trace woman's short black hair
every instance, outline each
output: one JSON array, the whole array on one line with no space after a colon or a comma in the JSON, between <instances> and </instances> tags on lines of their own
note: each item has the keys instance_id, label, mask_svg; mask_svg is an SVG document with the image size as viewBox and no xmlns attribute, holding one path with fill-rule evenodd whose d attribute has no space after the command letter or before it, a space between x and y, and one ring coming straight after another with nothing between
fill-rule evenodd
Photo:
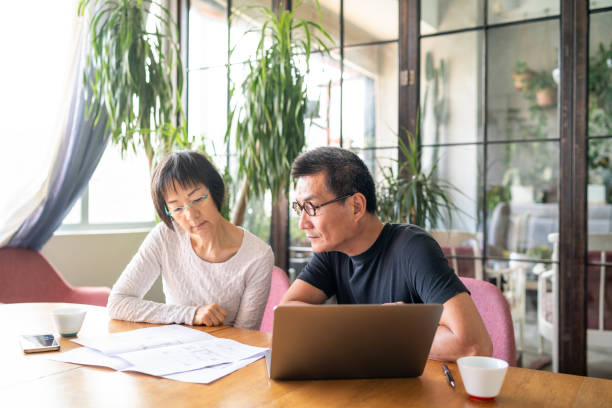
<instances>
[{"instance_id":1,"label":"woman's short black hair","mask_svg":"<svg viewBox=\"0 0 612 408\"><path fill-rule=\"evenodd\" d=\"M159 217L170 229L174 230L171 217L166 213L165 206L165 195L170 188L176 190L176 184L183 188L188 188L199 184L203 184L207 187L218 210L220 213L225 196L225 187L221 176L211 162L207 159L205 155L197 151L177 151L169 154L162 159L155 168L151 181L151 193L156 212Z\"/></svg>"},{"instance_id":2,"label":"woman's short black hair","mask_svg":"<svg viewBox=\"0 0 612 408\"><path fill-rule=\"evenodd\" d=\"M308 176L323 172L325 176L326 186L329 191L337 196L358 192L363 194L366 199L366 211L370 213L376 213L376 193L373 179L365 163L354 153L348 150L336 147L319 147L301 154L295 160L292 166L292 177L296 179L304 176Z\"/></svg>"}]
</instances>

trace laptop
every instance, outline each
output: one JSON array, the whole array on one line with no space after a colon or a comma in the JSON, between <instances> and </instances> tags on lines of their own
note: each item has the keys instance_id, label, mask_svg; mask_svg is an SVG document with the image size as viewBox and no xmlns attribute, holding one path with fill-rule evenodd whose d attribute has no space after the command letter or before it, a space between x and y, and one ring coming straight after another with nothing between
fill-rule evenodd
<instances>
[{"instance_id":1,"label":"laptop","mask_svg":"<svg viewBox=\"0 0 612 408\"><path fill-rule=\"evenodd\" d=\"M277 306L274 311L272 347L266 357L269 378L281 380L414 377L422 375L443 308L441 304L394 304L390 305L287 305Z\"/></svg>"}]
</instances>

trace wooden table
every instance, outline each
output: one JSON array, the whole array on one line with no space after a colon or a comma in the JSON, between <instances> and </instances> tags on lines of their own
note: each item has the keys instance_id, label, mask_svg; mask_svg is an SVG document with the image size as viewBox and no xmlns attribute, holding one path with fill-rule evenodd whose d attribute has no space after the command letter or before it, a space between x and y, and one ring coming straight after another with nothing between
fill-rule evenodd
<instances>
[{"instance_id":1,"label":"wooden table","mask_svg":"<svg viewBox=\"0 0 612 408\"><path fill-rule=\"evenodd\" d=\"M49 303L0 304L0 324L2 331L0 338L2 370L0 374L0 407L204 407L259 407L263 406L284 407L393 407L397 406L424 407L612 407L612 381L518 368L509 368L501 393L494 402L484 403L467 398L456 364L449 364L458 386L453 390L447 383L439 362L428 360L424 374L417 378L305 381L277 381L269 380L263 359L209 385L186 383L135 373L122 373L106 368L77 365L46 360L48 353L24 355L18 343L18 335L53 331L49 311L64 304ZM80 333L90 335L111 333L153 326L146 324L109 320L105 308L82 305L89 311ZM228 327L194 327L218 336L257 346L270 346L271 336L265 333ZM80 346L63 338L60 345L64 351Z\"/></svg>"}]
</instances>

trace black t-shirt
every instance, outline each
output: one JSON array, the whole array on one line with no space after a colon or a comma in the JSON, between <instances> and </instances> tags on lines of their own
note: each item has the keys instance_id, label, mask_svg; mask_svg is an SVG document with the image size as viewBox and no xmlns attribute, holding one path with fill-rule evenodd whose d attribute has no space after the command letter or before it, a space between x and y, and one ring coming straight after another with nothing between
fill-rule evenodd
<instances>
[{"instance_id":1,"label":"black t-shirt","mask_svg":"<svg viewBox=\"0 0 612 408\"><path fill-rule=\"evenodd\" d=\"M298 278L320 289L330 297L336 295L338 304L377 304L402 301L406 303L437 303L442 304L457 294L468 291L450 267L437 242L428 234L417 226L406 224L385 224L378 238L368 250L361 254L352 257L339 252L328 252L316 253L300 274Z\"/></svg>"}]
</instances>

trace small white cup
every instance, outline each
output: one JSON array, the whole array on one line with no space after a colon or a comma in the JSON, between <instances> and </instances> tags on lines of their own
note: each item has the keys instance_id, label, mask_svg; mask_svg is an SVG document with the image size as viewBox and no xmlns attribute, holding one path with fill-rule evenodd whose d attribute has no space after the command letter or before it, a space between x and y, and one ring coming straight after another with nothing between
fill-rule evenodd
<instances>
[{"instance_id":1,"label":"small white cup","mask_svg":"<svg viewBox=\"0 0 612 408\"><path fill-rule=\"evenodd\" d=\"M463 382L466 391L469 396L478 400L492 400L499 394L507 371L508 365L506 361L492 357L474 356L468 356L457 359L457 363Z\"/></svg>"},{"instance_id":2,"label":"small white cup","mask_svg":"<svg viewBox=\"0 0 612 408\"><path fill-rule=\"evenodd\" d=\"M51 312L56 329L62 337L72 337L76 336L82 325L86 312L85 310L75 307L65 307L56 309Z\"/></svg>"}]
</instances>

